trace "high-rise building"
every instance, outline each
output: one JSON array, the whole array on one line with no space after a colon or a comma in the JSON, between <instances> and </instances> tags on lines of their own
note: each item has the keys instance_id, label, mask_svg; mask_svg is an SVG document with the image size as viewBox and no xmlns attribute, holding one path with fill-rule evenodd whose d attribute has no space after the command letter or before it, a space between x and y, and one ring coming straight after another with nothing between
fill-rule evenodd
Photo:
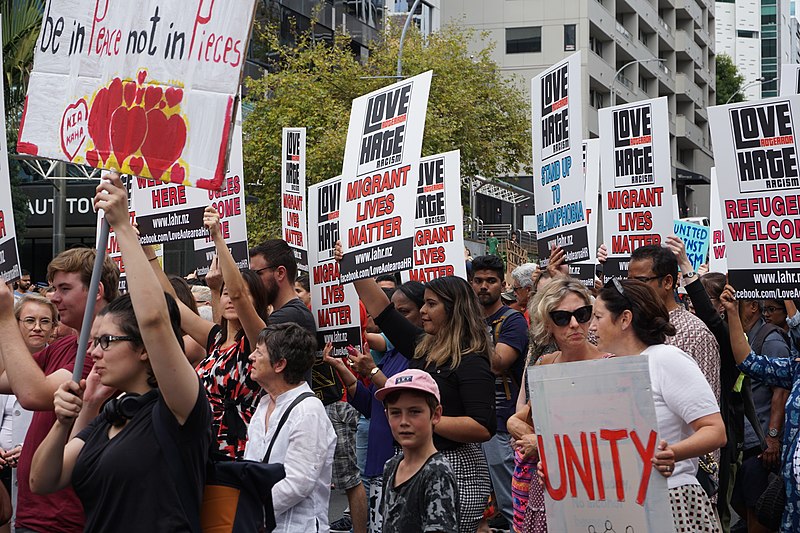
<instances>
[{"instance_id":1,"label":"high-rise building","mask_svg":"<svg viewBox=\"0 0 800 533\"><path fill-rule=\"evenodd\" d=\"M744 93L747 99L755 99L778 96L780 64L797 62L793 57L792 47L793 35L796 30L791 25L790 0L723 0L716 2L717 23L716 30L717 53L725 53L732 57L742 76L746 87Z\"/></svg>"},{"instance_id":2,"label":"high-rise building","mask_svg":"<svg viewBox=\"0 0 800 533\"><path fill-rule=\"evenodd\" d=\"M442 3L442 20L462 22L488 34L497 44L493 57L506 73L517 75L529 90L530 78L575 51L581 51L584 95L584 137L598 136L598 109L611 105L662 96L668 97L672 160L682 216L707 215L708 203L702 198L692 199L695 186L707 184L712 160L706 108L715 104L716 91L714 38L715 28L715 5L711 0L507 0L448 0Z\"/></svg>"}]
</instances>

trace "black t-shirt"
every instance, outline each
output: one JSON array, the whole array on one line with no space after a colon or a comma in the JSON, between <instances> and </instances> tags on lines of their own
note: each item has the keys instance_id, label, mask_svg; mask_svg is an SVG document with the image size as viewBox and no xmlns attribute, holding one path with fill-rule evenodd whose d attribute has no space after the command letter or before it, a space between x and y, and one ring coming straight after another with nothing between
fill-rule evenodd
<instances>
[{"instance_id":1,"label":"black t-shirt","mask_svg":"<svg viewBox=\"0 0 800 533\"><path fill-rule=\"evenodd\" d=\"M399 352L409 359L409 367L427 371L435 380L439 388L443 415L452 417L469 416L485 427L493 436L497 425L494 394L495 377L492 372L488 355L470 354L462 357L458 368L452 369L449 361L440 366L429 365L424 358L413 358L417 342L425 332L409 322L391 304L376 318L375 322ZM462 444L434 433L433 438L434 444L439 451L454 449Z\"/></svg>"},{"instance_id":2,"label":"black t-shirt","mask_svg":"<svg viewBox=\"0 0 800 533\"><path fill-rule=\"evenodd\" d=\"M159 392L143 404L137 413L113 439L108 438L109 423L101 414L76 436L85 442L74 467L72 478L73 488L83 504L86 515L85 532L139 533L143 531L168 533L179 532L192 533L190 522L183 510L176 484L155 432L154 423L161 424L172 443L178 448L177 454L184 461L183 470L191 475L189 485L195 488L194 496L199 509L205 482L206 462L211 441L211 413L204 389L198 382L198 395L196 404L183 426L179 425Z\"/></svg>"},{"instance_id":3,"label":"black t-shirt","mask_svg":"<svg viewBox=\"0 0 800 533\"><path fill-rule=\"evenodd\" d=\"M308 331L316 338L316 325L312 313L299 298L293 298L280 308L272 312L268 318L267 324L272 325L292 322L296 323Z\"/></svg>"}]
</instances>

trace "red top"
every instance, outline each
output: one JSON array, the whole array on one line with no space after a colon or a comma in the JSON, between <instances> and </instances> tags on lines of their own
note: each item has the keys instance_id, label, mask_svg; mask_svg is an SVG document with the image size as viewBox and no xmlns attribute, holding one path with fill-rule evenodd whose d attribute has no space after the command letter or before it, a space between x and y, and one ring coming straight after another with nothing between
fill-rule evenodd
<instances>
[{"instance_id":1,"label":"red top","mask_svg":"<svg viewBox=\"0 0 800 533\"><path fill-rule=\"evenodd\" d=\"M85 521L82 504L70 487L47 495L37 495L30 492L29 481L32 458L37 448L47 435L57 419L53 411L35 411L26 436L18 464L18 497L16 527L28 528L37 531L44 531L56 533L79 533L83 531ZM49 375L62 368L72 373L74 367L77 350L77 336L69 336L58 340L33 356L45 375ZM93 366L93 359L86 357L82 377L87 377Z\"/></svg>"}]
</instances>

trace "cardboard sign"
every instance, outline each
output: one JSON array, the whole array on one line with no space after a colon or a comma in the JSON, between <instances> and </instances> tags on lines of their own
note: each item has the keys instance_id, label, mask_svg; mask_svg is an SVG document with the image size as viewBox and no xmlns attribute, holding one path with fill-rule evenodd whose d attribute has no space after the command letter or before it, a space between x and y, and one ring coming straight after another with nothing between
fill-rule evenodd
<instances>
[{"instance_id":1,"label":"cardboard sign","mask_svg":"<svg viewBox=\"0 0 800 533\"><path fill-rule=\"evenodd\" d=\"M674 220L674 234L682 239L685 245L687 255L694 269L697 270L699 266L705 263L707 258L710 240L710 228L701 225L680 220Z\"/></svg>"},{"instance_id":2,"label":"cardboard sign","mask_svg":"<svg viewBox=\"0 0 800 533\"><path fill-rule=\"evenodd\" d=\"M207 191L140 177L132 179L131 195L137 210L137 220L141 244L155 244L208 237L208 231L203 225L203 214L205 207L209 204Z\"/></svg>"},{"instance_id":3,"label":"cardboard sign","mask_svg":"<svg viewBox=\"0 0 800 533\"><path fill-rule=\"evenodd\" d=\"M729 281L737 290L737 298L756 299L787 299L800 297L800 169L798 165L798 142L796 129L800 123L800 96L789 96L709 108L709 114L724 226Z\"/></svg>"},{"instance_id":4,"label":"cardboard sign","mask_svg":"<svg viewBox=\"0 0 800 533\"><path fill-rule=\"evenodd\" d=\"M600 150L599 139L590 139L582 141L582 165L586 183L585 196L585 201L589 251L590 255L588 260L569 264L569 275L581 281L588 288L593 288L594 282L597 259L596 260L598 221L599 213L598 209L600 188Z\"/></svg>"},{"instance_id":5,"label":"cardboard sign","mask_svg":"<svg viewBox=\"0 0 800 533\"><path fill-rule=\"evenodd\" d=\"M317 342L320 351L329 342L333 343L333 357L343 357L347 355L346 346L360 347L362 343L360 321L359 298L352 283L344 285L340 281L340 267L333 254L335 244L339 237L340 213L339 204L341 197L340 192L342 185L341 177L336 177L308 187L310 216L309 233L309 256L311 299L311 306L317 328Z\"/></svg>"},{"instance_id":6,"label":"cardboard sign","mask_svg":"<svg viewBox=\"0 0 800 533\"><path fill-rule=\"evenodd\" d=\"M182 1L147 0L135 2L119 0L48 0L35 50L34 65L19 133L18 152L105 169L117 168L123 173L217 190L224 179L234 113L256 0L192 0Z\"/></svg>"},{"instance_id":7,"label":"cardboard sign","mask_svg":"<svg viewBox=\"0 0 800 533\"><path fill-rule=\"evenodd\" d=\"M308 272L308 266L306 228L307 215L306 210L306 128L282 128L281 186L283 233L283 238L293 250L295 260L299 269Z\"/></svg>"},{"instance_id":8,"label":"cardboard sign","mask_svg":"<svg viewBox=\"0 0 800 533\"><path fill-rule=\"evenodd\" d=\"M106 250L106 254L118 267L120 274L118 286L121 292L127 292L127 277L121 251L118 244L114 228L110 226ZM131 176L122 174L121 179L127 190L128 202L128 209L131 224L136 223L136 214L131 193L133 180ZM96 232L96 238L95 249L99 244L100 229L104 218L104 211L101 210L97 212ZM102 172L101 178L105 176L106 172Z\"/></svg>"},{"instance_id":9,"label":"cardboard sign","mask_svg":"<svg viewBox=\"0 0 800 533\"><path fill-rule=\"evenodd\" d=\"M800 93L800 65L796 64L782 64L781 68L780 87L779 92L780 96L788 96L798 94Z\"/></svg>"},{"instance_id":10,"label":"cardboard sign","mask_svg":"<svg viewBox=\"0 0 800 533\"><path fill-rule=\"evenodd\" d=\"M419 169L416 202L415 232L413 254L414 264L412 270L401 272L401 280L406 281L413 280L425 283L438 277L455 275L466 279L466 264L464 254L463 221L460 189L461 185L460 170L460 151L457 150L421 159Z\"/></svg>"},{"instance_id":11,"label":"cardboard sign","mask_svg":"<svg viewBox=\"0 0 800 533\"><path fill-rule=\"evenodd\" d=\"M239 111L234 131L230 159L230 165L219 191L189 191L192 196L201 196L204 206L211 205L220 213L220 229L228 247L239 269L249 268L249 255L245 203L245 191L242 148L242 134L241 113ZM212 260L216 252L214 243L210 236L194 240L196 272L197 276L205 276L208 272Z\"/></svg>"},{"instance_id":12,"label":"cardboard sign","mask_svg":"<svg viewBox=\"0 0 800 533\"><path fill-rule=\"evenodd\" d=\"M417 178L432 71L428 71L355 99L352 106L342 172L341 203L341 223L346 232L341 237L344 256L340 264L342 283L348 283L357 280L410 269L413 265L412 253L415 230L415 203L407 200L416 197Z\"/></svg>"},{"instance_id":13,"label":"cardboard sign","mask_svg":"<svg viewBox=\"0 0 800 533\"><path fill-rule=\"evenodd\" d=\"M537 214L537 243L539 260L545 267L551 248L559 246L565 251L565 263L588 260L591 256L588 236L585 206L585 176L579 163L583 159L582 137L583 133L581 91L581 53L577 52L532 79L531 91L532 103L532 128L534 171L534 197Z\"/></svg>"},{"instance_id":14,"label":"cardboard sign","mask_svg":"<svg viewBox=\"0 0 800 533\"><path fill-rule=\"evenodd\" d=\"M650 384L648 355L528 367L528 374L532 411L541 462L546 475L545 494L548 530L563 532L607 531L665 533L674 531L666 480L654 470L650 460L658 442L658 426Z\"/></svg>"},{"instance_id":15,"label":"cardboard sign","mask_svg":"<svg viewBox=\"0 0 800 533\"><path fill-rule=\"evenodd\" d=\"M13 208L7 150L5 122L0 125L0 133L2 137L0 141L0 277L5 284L20 278L21 274ZM0 110L5 118L4 98L3 87L0 87L0 96L2 100L0 104ZM2 58L0 58L0 71L3 67Z\"/></svg>"},{"instance_id":16,"label":"cardboard sign","mask_svg":"<svg viewBox=\"0 0 800 533\"><path fill-rule=\"evenodd\" d=\"M606 155L601 158L604 243L608 246L609 257L604 266L604 278L627 277L629 258L634 249L644 245L658 244L673 231L673 205L671 183L671 164L667 99L663 97L599 110L599 121L601 148Z\"/></svg>"},{"instance_id":17,"label":"cardboard sign","mask_svg":"<svg viewBox=\"0 0 800 533\"><path fill-rule=\"evenodd\" d=\"M721 210L719 184L716 172L716 167L711 167L710 222L710 228L712 236L711 251L709 258L709 271L725 273L728 271L725 244L724 223Z\"/></svg>"}]
</instances>

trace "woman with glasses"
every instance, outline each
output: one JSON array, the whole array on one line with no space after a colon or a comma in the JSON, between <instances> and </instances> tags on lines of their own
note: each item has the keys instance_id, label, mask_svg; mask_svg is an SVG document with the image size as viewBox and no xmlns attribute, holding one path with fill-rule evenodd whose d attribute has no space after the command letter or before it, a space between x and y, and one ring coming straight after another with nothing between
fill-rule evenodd
<instances>
[{"instance_id":1,"label":"woman with glasses","mask_svg":"<svg viewBox=\"0 0 800 533\"><path fill-rule=\"evenodd\" d=\"M535 364L539 365L590 360L601 358L603 354L587 340L588 327L592 316L591 297L583 284L571 278L556 278L534 297L530 305L531 321L531 344L535 346L555 345L556 351L541 356ZM520 394L525 394L525 402L508 421L507 426L514 441L515 455L515 474L512 483L512 492L514 507L514 526L516 531L527 533L543 533L547 531L542 484L531 482L538 460L537 437L534 431L531 415L531 406L526 386Z\"/></svg>"},{"instance_id":2,"label":"woman with glasses","mask_svg":"<svg viewBox=\"0 0 800 533\"><path fill-rule=\"evenodd\" d=\"M52 339L55 329L58 325L58 315L56 307L49 299L37 294L26 294L15 303L14 310L24 341L31 354L35 353L43 349Z\"/></svg>"},{"instance_id":3,"label":"woman with glasses","mask_svg":"<svg viewBox=\"0 0 800 533\"><path fill-rule=\"evenodd\" d=\"M596 335L599 349L620 356L648 355L652 392L661 440L653 461L654 468L667 479L675 531L720 532L720 525L711 502L696 478L699 457L725 445L726 441L725 429L714 394L697 364L688 354L673 346L665 345L666 336L675 334L675 328L670 323L666 307L653 288L642 282L634 280L619 281L615 279L604 287L594 305L594 313L590 329Z\"/></svg>"},{"instance_id":4,"label":"woman with glasses","mask_svg":"<svg viewBox=\"0 0 800 533\"><path fill-rule=\"evenodd\" d=\"M100 385L121 391L123 395L109 401L98 415L99 404L91 400L97 393L86 388L86 381L63 383L55 393L54 408L57 421L34 455L30 478L31 489L37 493L49 493L71 485L81 501L86 517L85 531L140 532L197 532L198 515L186 510L199 508L205 477L205 465L211 440L209 404L196 372L186 358L181 344L180 315L174 299L163 292L139 244L137 231L130 225L125 187L116 173L99 183L94 201L95 208L104 210L106 219L115 231L127 272L130 292L108 304L100 313L93 328L93 370L90 389L97 389L97 377ZM193 490L182 495L172 471L186 475Z\"/></svg>"}]
</instances>

